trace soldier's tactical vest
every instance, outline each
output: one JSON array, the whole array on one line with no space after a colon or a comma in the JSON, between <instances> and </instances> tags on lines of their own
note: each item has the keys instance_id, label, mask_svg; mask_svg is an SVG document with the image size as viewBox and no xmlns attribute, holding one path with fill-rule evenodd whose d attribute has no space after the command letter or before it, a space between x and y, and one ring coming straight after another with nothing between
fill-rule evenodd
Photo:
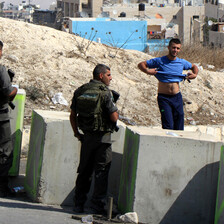
<instances>
[{"instance_id":1,"label":"soldier's tactical vest","mask_svg":"<svg viewBox=\"0 0 224 224\"><path fill-rule=\"evenodd\" d=\"M8 119L10 119L9 115L8 111L9 113L8 105L9 97L4 95L2 91L3 86L0 86L0 121L10 120ZM6 71L6 70L5 66L1 65L0 66L0 76L8 75ZM3 77L2 79L4 80L5 78Z\"/></svg>"},{"instance_id":2,"label":"soldier's tactical vest","mask_svg":"<svg viewBox=\"0 0 224 224\"><path fill-rule=\"evenodd\" d=\"M110 90L102 83L88 82L90 83L85 84L79 88L78 95L76 99L76 109L78 116L78 126L84 133L86 132L99 131L109 132L113 132L115 128L115 123L111 122L109 118L109 115L104 113L102 109L102 105L105 96Z\"/></svg>"}]
</instances>

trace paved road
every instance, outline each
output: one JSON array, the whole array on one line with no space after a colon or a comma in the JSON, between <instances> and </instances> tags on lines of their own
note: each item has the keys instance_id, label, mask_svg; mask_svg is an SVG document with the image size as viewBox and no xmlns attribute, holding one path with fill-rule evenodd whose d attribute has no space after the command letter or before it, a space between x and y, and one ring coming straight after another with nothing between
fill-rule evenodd
<instances>
[{"instance_id":1,"label":"paved road","mask_svg":"<svg viewBox=\"0 0 224 224\"><path fill-rule=\"evenodd\" d=\"M0 198L0 224L56 224L81 224L81 221L72 219L73 211L72 213L72 208L68 207L52 206L36 203L31 202L25 197L20 197L13 198Z\"/></svg>"}]
</instances>

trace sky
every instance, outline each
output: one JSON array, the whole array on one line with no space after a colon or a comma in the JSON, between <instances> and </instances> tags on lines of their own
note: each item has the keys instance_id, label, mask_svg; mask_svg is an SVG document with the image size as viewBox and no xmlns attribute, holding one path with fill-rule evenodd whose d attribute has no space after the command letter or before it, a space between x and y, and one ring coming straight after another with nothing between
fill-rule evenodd
<instances>
[{"instance_id":1,"label":"sky","mask_svg":"<svg viewBox=\"0 0 224 224\"><path fill-rule=\"evenodd\" d=\"M56 0L30 0L30 4L36 4L40 5L40 8L43 9L49 9L49 7L51 3L56 2ZM11 4L10 3L14 5L17 5L22 3L22 0L0 0L0 2L4 2L3 1L5 2L4 7L8 6L7 5L7 4ZM29 3L29 0L27 0L27 3Z\"/></svg>"}]
</instances>

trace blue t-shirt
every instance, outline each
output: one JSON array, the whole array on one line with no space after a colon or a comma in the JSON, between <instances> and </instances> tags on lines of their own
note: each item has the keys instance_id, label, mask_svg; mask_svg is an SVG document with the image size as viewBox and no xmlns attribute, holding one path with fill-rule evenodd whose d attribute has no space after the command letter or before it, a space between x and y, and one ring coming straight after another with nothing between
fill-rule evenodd
<instances>
[{"instance_id":1,"label":"blue t-shirt","mask_svg":"<svg viewBox=\"0 0 224 224\"><path fill-rule=\"evenodd\" d=\"M181 59L177 57L175 60L169 60L167 56L163 56L163 57L154 58L146 61L147 63L148 68L157 68L157 73L155 76L159 81L167 83L175 82L179 82L183 81L183 80L186 75L181 73L184 71L182 70L188 70L192 68L192 64L184 59Z\"/></svg>"}]
</instances>

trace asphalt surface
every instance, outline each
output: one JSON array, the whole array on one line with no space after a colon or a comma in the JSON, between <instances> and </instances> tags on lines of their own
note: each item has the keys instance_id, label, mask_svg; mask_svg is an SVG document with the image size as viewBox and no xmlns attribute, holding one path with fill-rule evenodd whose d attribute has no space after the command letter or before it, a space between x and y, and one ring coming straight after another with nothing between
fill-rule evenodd
<instances>
[{"instance_id":1,"label":"asphalt surface","mask_svg":"<svg viewBox=\"0 0 224 224\"><path fill-rule=\"evenodd\" d=\"M26 197L21 195L16 197L0 198L0 224L15 224L13 223L20 224L78 224L82 223L81 220L76 220L71 217L75 214L72 212L72 208L70 207L51 206L32 202Z\"/></svg>"},{"instance_id":2,"label":"asphalt surface","mask_svg":"<svg viewBox=\"0 0 224 224\"><path fill-rule=\"evenodd\" d=\"M72 210L72 207L63 207L56 205L49 205L38 203L33 202L23 193L19 193L13 197L1 198L0 196L0 224L59 224L82 224L81 220L76 220L71 217L75 214ZM25 175L26 163L26 159L21 159L20 164L20 176L10 179L10 187L22 186L24 181Z\"/></svg>"},{"instance_id":3,"label":"asphalt surface","mask_svg":"<svg viewBox=\"0 0 224 224\"><path fill-rule=\"evenodd\" d=\"M25 193L20 193L13 197L0 198L0 224L59 224L89 224L92 222L86 223L88 222L82 222L82 217L85 217L89 215L93 217L93 221L92 224L118 224L118 223L122 224L123 222L115 218L115 217L109 221L106 215L105 216L87 213L81 214L76 214L72 211L72 207L65 206L49 205L38 203L33 202L28 198L26 197Z\"/></svg>"},{"instance_id":4,"label":"asphalt surface","mask_svg":"<svg viewBox=\"0 0 224 224\"><path fill-rule=\"evenodd\" d=\"M83 214L76 214L72 211L72 207L65 206L51 205L33 202L30 198L27 197L25 193L17 193L16 195L5 198L0 198L0 224L61 224L82 224L83 222L81 221L82 217L86 217L88 215L92 215L87 213ZM20 164L20 175L16 177L11 177L9 184L10 188L21 186L23 186L25 176L26 164L26 159L21 159ZM118 223L117 221L113 223L113 220L109 221L105 220L106 217L103 217L99 215L93 215L93 219L93 224L109 224Z\"/></svg>"},{"instance_id":5,"label":"asphalt surface","mask_svg":"<svg viewBox=\"0 0 224 224\"><path fill-rule=\"evenodd\" d=\"M19 193L12 197L2 198L0 196L0 224L59 224L81 224L81 217L79 221L74 219L71 217L76 214L72 211L72 207L63 206L63 207L56 205L49 205L38 203L33 202L27 197L25 193ZM20 164L20 175L14 178L10 178L10 187L23 186L25 176L26 164L26 159L21 159ZM82 215L86 216L87 214Z\"/></svg>"}]
</instances>

